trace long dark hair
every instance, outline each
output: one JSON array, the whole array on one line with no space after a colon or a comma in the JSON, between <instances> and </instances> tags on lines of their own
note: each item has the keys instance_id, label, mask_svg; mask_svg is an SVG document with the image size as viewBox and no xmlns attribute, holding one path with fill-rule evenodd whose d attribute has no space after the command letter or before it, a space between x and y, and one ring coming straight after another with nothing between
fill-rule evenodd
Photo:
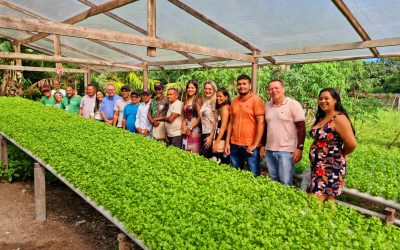
<instances>
[{"instance_id":1,"label":"long dark hair","mask_svg":"<svg viewBox=\"0 0 400 250\"><path fill-rule=\"evenodd\" d=\"M97 93L100 92L103 94L103 98L105 97L105 93L101 90L97 90L96 93L96 98L95 103L94 112L97 112L100 108L100 103L98 99L97 98Z\"/></svg>"},{"instance_id":2,"label":"long dark hair","mask_svg":"<svg viewBox=\"0 0 400 250\"><path fill-rule=\"evenodd\" d=\"M187 98L187 90L190 84L194 85L196 89L196 92L194 96L192 104L193 114L194 117L198 117L197 103L198 99L198 81L194 79L191 80L190 79L186 85L185 90L185 94L183 103L186 104Z\"/></svg>"},{"instance_id":3,"label":"long dark hair","mask_svg":"<svg viewBox=\"0 0 400 250\"><path fill-rule=\"evenodd\" d=\"M226 101L225 99L225 102L221 104L215 103L216 110L219 110L226 105L230 105L231 103L231 101L229 93L227 89L225 88L221 88L219 89L218 89L216 93L217 93L221 92L224 96L228 97Z\"/></svg>"},{"instance_id":4,"label":"long dark hair","mask_svg":"<svg viewBox=\"0 0 400 250\"><path fill-rule=\"evenodd\" d=\"M351 125L354 136L355 134L355 130L349 116L347 112L343 106L341 100L339 92L336 89L332 88L323 88L319 93L319 98L321 95L321 93L325 92L329 92L332 97L332 98L336 100L336 104L335 105L334 110L339 112L345 115L348 119ZM315 125L326 116L326 113L321 109L319 105L318 106L318 107L316 115L316 119L314 123L314 125Z\"/></svg>"}]
</instances>

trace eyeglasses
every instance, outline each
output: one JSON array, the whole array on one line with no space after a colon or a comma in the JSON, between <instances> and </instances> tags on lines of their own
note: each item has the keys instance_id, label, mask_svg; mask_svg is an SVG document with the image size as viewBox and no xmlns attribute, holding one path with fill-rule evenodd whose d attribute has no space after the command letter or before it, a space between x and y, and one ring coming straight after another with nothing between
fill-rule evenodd
<instances>
[{"instance_id":1,"label":"eyeglasses","mask_svg":"<svg viewBox=\"0 0 400 250\"><path fill-rule=\"evenodd\" d=\"M106 92L110 92L115 91L114 89L107 89Z\"/></svg>"}]
</instances>

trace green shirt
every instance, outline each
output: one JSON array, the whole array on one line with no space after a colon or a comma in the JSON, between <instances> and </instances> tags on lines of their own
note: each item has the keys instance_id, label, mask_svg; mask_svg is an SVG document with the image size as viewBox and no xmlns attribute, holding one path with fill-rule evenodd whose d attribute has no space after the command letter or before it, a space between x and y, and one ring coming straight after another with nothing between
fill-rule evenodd
<instances>
[{"instance_id":1,"label":"green shirt","mask_svg":"<svg viewBox=\"0 0 400 250\"><path fill-rule=\"evenodd\" d=\"M64 105L61 103L57 104L56 104L53 106L59 109L64 109Z\"/></svg>"},{"instance_id":2,"label":"green shirt","mask_svg":"<svg viewBox=\"0 0 400 250\"><path fill-rule=\"evenodd\" d=\"M78 114L80 109L80 103L82 98L80 96L76 96L69 98L66 96L65 96L62 101L62 103L66 111L73 113Z\"/></svg>"},{"instance_id":3,"label":"green shirt","mask_svg":"<svg viewBox=\"0 0 400 250\"><path fill-rule=\"evenodd\" d=\"M49 97L51 98L49 99L45 96L44 95L41 99L41 102L46 106L54 106L55 104L53 96Z\"/></svg>"}]
</instances>

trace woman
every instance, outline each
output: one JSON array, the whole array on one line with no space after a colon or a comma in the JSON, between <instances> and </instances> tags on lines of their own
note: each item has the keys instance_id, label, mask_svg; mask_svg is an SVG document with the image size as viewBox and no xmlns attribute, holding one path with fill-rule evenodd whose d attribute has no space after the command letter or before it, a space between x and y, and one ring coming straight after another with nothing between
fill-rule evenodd
<instances>
[{"instance_id":1,"label":"woman","mask_svg":"<svg viewBox=\"0 0 400 250\"><path fill-rule=\"evenodd\" d=\"M183 138L182 146L184 150L190 151L196 153L200 154L201 144L201 139L200 118L199 114L202 104L200 98L198 98L198 84L196 80L191 80L187 83L183 105L183 118L181 127Z\"/></svg>"},{"instance_id":2,"label":"woman","mask_svg":"<svg viewBox=\"0 0 400 250\"><path fill-rule=\"evenodd\" d=\"M320 91L318 103L318 109L316 115L316 120L309 134L315 139L310 148L309 156L311 164L311 193L314 193L319 200L323 202L328 201L333 201L334 196L341 195L343 188L343 180L346 173L346 156L355 150L356 144L355 132L348 115L346 111L342 105L339 93L334 88L326 88Z\"/></svg>"},{"instance_id":3,"label":"woman","mask_svg":"<svg viewBox=\"0 0 400 250\"><path fill-rule=\"evenodd\" d=\"M60 109L64 109L64 105L62 103L63 96L61 92L55 92L54 95L54 99L55 103L54 107Z\"/></svg>"},{"instance_id":4,"label":"woman","mask_svg":"<svg viewBox=\"0 0 400 250\"><path fill-rule=\"evenodd\" d=\"M222 88L217 91L216 96L216 107L217 119L218 121L216 125L215 141L214 141L212 149L213 153L213 159L220 163L226 164L230 164L230 157L224 153L226 134L229 119L230 97L228 91L224 88Z\"/></svg>"},{"instance_id":5,"label":"woman","mask_svg":"<svg viewBox=\"0 0 400 250\"><path fill-rule=\"evenodd\" d=\"M202 135L201 136L201 151L200 155L201 155L207 158L212 158L212 144L216 127L215 128L216 120L215 107L217 87L215 83L210 80L205 83L203 90L203 103L200 110L201 124Z\"/></svg>"},{"instance_id":6,"label":"woman","mask_svg":"<svg viewBox=\"0 0 400 250\"><path fill-rule=\"evenodd\" d=\"M90 114L90 117L94 117L94 119L98 121L102 121L103 123L103 117L102 119L100 110L102 102L102 101L105 95L103 91L101 90L97 90L96 95L95 105L94 107L93 114Z\"/></svg>"}]
</instances>

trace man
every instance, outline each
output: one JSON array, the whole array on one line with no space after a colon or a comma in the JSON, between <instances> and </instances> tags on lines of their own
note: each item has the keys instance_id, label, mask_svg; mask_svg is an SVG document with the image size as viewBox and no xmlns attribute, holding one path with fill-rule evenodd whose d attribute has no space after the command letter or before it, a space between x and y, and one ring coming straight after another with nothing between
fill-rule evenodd
<instances>
[{"instance_id":1,"label":"man","mask_svg":"<svg viewBox=\"0 0 400 250\"><path fill-rule=\"evenodd\" d=\"M40 98L40 102L46 106L51 106L52 108L55 104L54 98L51 94L50 87L46 86L42 88L42 91L43 95L41 99Z\"/></svg>"},{"instance_id":2,"label":"man","mask_svg":"<svg viewBox=\"0 0 400 250\"><path fill-rule=\"evenodd\" d=\"M167 99L164 95L163 93L164 89L163 87L163 83L159 82L161 83L156 83L154 87L155 91L155 97L150 103L150 105L147 117L150 122L153 126L152 133L152 137L158 140L162 141L166 141L166 134L165 123L162 119L166 116L168 109L169 104Z\"/></svg>"},{"instance_id":3,"label":"man","mask_svg":"<svg viewBox=\"0 0 400 250\"><path fill-rule=\"evenodd\" d=\"M81 99L83 99L79 96L75 94L75 90L70 86L69 85L66 89L66 96L62 99L62 103L66 110L71 113L78 114L79 114Z\"/></svg>"},{"instance_id":4,"label":"man","mask_svg":"<svg viewBox=\"0 0 400 250\"><path fill-rule=\"evenodd\" d=\"M123 113L125 106L131 102L130 93L130 87L129 85L125 85L121 87L121 93L122 99L117 100L114 107L114 113L113 126L117 126L117 127L121 128L122 126Z\"/></svg>"},{"instance_id":5,"label":"man","mask_svg":"<svg viewBox=\"0 0 400 250\"><path fill-rule=\"evenodd\" d=\"M84 117L87 118L94 118L94 108L96 100L96 89L94 85L90 84L87 87L86 92L86 96L85 94L81 101L80 106L79 114Z\"/></svg>"},{"instance_id":6,"label":"man","mask_svg":"<svg viewBox=\"0 0 400 250\"><path fill-rule=\"evenodd\" d=\"M237 169L243 169L246 161L251 172L256 176L260 176L260 169L259 165L260 159L260 144L264 129L264 120L265 110L262 100L257 96L252 93L251 89L252 85L251 78L246 75L242 75L237 78L237 87L239 96L232 101L230 109L230 116L227 133L225 149L226 154L230 155L233 167Z\"/></svg>"},{"instance_id":7,"label":"man","mask_svg":"<svg viewBox=\"0 0 400 250\"><path fill-rule=\"evenodd\" d=\"M53 95L53 97L56 92L60 92L63 96L64 98L66 95L66 90L62 89L61 88L61 84L60 86L59 80L55 79L53 82L53 87L55 88L51 90L51 95Z\"/></svg>"},{"instance_id":8,"label":"man","mask_svg":"<svg viewBox=\"0 0 400 250\"><path fill-rule=\"evenodd\" d=\"M111 84L106 85L106 90L107 96L103 98L102 105L100 109L100 113L102 118L104 122L110 125L113 125L114 115L114 108L117 100L122 99L119 95L116 95L116 91L114 86Z\"/></svg>"},{"instance_id":9,"label":"man","mask_svg":"<svg viewBox=\"0 0 400 250\"><path fill-rule=\"evenodd\" d=\"M278 181L286 185L292 185L294 170L294 165L301 160L305 136L305 115L301 106L297 101L285 96L285 89L281 80L271 80L268 86L268 91L272 101L265 103L266 115L265 117L266 121L266 161L270 178L275 181ZM265 152L263 148L261 152Z\"/></svg>"},{"instance_id":10,"label":"man","mask_svg":"<svg viewBox=\"0 0 400 250\"><path fill-rule=\"evenodd\" d=\"M150 133L152 129L152 125L147 117L148 112L150 104L151 97L151 93L149 89L143 89L142 94L142 102L139 106L137 112L135 125L137 133L141 134L145 136L151 136Z\"/></svg>"},{"instance_id":11,"label":"man","mask_svg":"<svg viewBox=\"0 0 400 250\"><path fill-rule=\"evenodd\" d=\"M131 103L127 104L124 109L123 116L122 124L122 128L130 131L131 132L136 133L136 129L135 127L137 111L140 103L140 95L138 91L132 91L130 95L131 101Z\"/></svg>"},{"instance_id":12,"label":"man","mask_svg":"<svg viewBox=\"0 0 400 250\"><path fill-rule=\"evenodd\" d=\"M174 146L178 148L182 148L182 135L181 130L182 118L181 114L182 112L183 104L178 98L179 94L178 90L174 88L170 88L167 93L167 98L169 102L169 107L166 116L163 120L165 121L165 126L167 134L167 140L168 140L167 144Z\"/></svg>"}]
</instances>

